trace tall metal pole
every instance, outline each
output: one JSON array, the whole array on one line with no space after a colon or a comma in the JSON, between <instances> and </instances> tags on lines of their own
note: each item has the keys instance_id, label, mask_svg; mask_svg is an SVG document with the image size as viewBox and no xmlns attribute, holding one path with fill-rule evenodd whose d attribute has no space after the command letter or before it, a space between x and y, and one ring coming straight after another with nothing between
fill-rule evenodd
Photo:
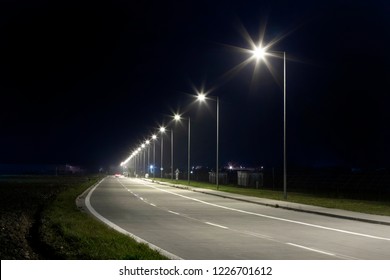
<instances>
[{"instance_id":1,"label":"tall metal pole","mask_svg":"<svg viewBox=\"0 0 390 280\"><path fill-rule=\"evenodd\" d=\"M190 134L190 117L188 117L188 185L190 185L190 137L191 139Z\"/></svg>"},{"instance_id":2,"label":"tall metal pole","mask_svg":"<svg viewBox=\"0 0 390 280\"><path fill-rule=\"evenodd\" d=\"M284 172L283 178L284 178L283 182L284 194L284 199L287 199L287 179L286 160L286 52L283 52L284 56L284 145L283 143L284 147L283 152L284 153L283 158L283 166Z\"/></svg>"},{"instance_id":3,"label":"tall metal pole","mask_svg":"<svg viewBox=\"0 0 390 280\"><path fill-rule=\"evenodd\" d=\"M147 169L149 175L150 161L150 144L148 144L148 154Z\"/></svg>"},{"instance_id":4,"label":"tall metal pole","mask_svg":"<svg viewBox=\"0 0 390 280\"><path fill-rule=\"evenodd\" d=\"M173 140L174 142L173 134L173 129L171 129L171 180L173 180L173 160L174 162L173 155L174 155L173 152L173 146L174 148L173 144L174 143Z\"/></svg>"},{"instance_id":5,"label":"tall metal pole","mask_svg":"<svg viewBox=\"0 0 390 280\"><path fill-rule=\"evenodd\" d=\"M140 150L138 154L139 154L138 168L139 176L141 176L142 172L142 150Z\"/></svg>"},{"instance_id":6,"label":"tall metal pole","mask_svg":"<svg viewBox=\"0 0 390 280\"><path fill-rule=\"evenodd\" d=\"M219 98L217 95L216 99L217 107L217 124L216 145L216 181L217 191L219 188Z\"/></svg>"},{"instance_id":7,"label":"tall metal pole","mask_svg":"<svg viewBox=\"0 0 390 280\"><path fill-rule=\"evenodd\" d=\"M155 164L156 166L155 159L155 145L156 139L153 139L153 179L155 179Z\"/></svg>"},{"instance_id":8,"label":"tall metal pole","mask_svg":"<svg viewBox=\"0 0 390 280\"><path fill-rule=\"evenodd\" d=\"M138 170L138 161L139 153L136 154L136 158L135 165L136 163L135 168L135 175L137 178Z\"/></svg>"},{"instance_id":9,"label":"tall metal pole","mask_svg":"<svg viewBox=\"0 0 390 280\"><path fill-rule=\"evenodd\" d=\"M146 164L146 159L145 158L146 154L146 150L147 149L143 148L143 165L144 175L142 176L145 176L146 172L145 166Z\"/></svg>"},{"instance_id":10,"label":"tall metal pole","mask_svg":"<svg viewBox=\"0 0 390 280\"><path fill-rule=\"evenodd\" d=\"M160 178L163 178L163 133L161 133L161 147L160 145L161 149L161 163L160 172L161 170Z\"/></svg>"}]
</instances>

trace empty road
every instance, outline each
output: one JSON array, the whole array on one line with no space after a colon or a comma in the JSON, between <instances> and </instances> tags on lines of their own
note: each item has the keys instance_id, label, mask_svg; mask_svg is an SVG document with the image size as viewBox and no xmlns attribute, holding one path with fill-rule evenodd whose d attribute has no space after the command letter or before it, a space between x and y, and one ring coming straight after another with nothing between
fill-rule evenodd
<instances>
[{"instance_id":1,"label":"empty road","mask_svg":"<svg viewBox=\"0 0 390 280\"><path fill-rule=\"evenodd\" d=\"M333 259L390 259L390 226L348 220L264 206L190 191L144 181L139 179L106 177L102 182L89 192L86 202L97 216L180 258L194 260L223 259L308 260Z\"/></svg>"}]
</instances>

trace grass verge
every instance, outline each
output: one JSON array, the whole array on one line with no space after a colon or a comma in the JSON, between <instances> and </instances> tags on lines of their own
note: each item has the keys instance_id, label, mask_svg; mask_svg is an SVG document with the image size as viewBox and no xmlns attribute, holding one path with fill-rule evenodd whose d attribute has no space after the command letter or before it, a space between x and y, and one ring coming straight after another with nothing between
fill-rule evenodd
<instances>
[{"instance_id":1,"label":"grass verge","mask_svg":"<svg viewBox=\"0 0 390 280\"><path fill-rule=\"evenodd\" d=\"M150 249L146 244L138 243L133 239L115 231L107 226L96 220L86 213L80 211L76 206L75 201L76 197L82 193L93 184L99 181L102 177L96 176L87 182L70 187L58 195L54 200L42 213L42 223L40 229L40 234L42 242L48 245L56 254L56 258L61 259L114 259L116 260L123 259L152 260L167 259L155 250Z\"/></svg>"},{"instance_id":2,"label":"grass verge","mask_svg":"<svg viewBox=\"0 0 390 280\"><path fill-rule=\"evenodd\" d=\"M288 201L302 204L318 206L330 208L340 209L370 214L385 215L390 216L390 201L372 201L337 198L333 198L304 193L288 192ZM263 189L257 189L241 187L230 185L219 185L219 191L255 197L271 199L283 201L283 192L279 191ZM190 181L191 187L203 188L207 189L216 190L215 184L202 182ZM160 181L183 185L189 184L186 180L175 180L156 178L155 181Z\"/></svg>"}]
</instances>

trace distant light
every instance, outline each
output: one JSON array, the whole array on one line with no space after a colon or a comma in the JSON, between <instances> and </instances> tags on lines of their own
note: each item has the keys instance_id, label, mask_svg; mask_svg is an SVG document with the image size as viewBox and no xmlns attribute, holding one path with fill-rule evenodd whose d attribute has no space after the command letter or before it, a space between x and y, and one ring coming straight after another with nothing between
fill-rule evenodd
<instances>
[{"instance_id":1,"label":"distant light","mask_svg":"<svg viewBox=\"0 0 390 280\"><path fill-rule=\"evenodd\" d=\"M178 114L175 114L174 116L174 120L179 121L181 118L182 117Z\"/></svg>"},{"instance_id":2,"label":"distant light","mask_svg":"<svg viewBox=\"0 0 390 280\"><path fill-rule=\"evenodd\" d=\"M145 144L143 144L142 143L141 148L145 148Z\"/></svg>"},{"instance_id":3,"label":"distant light","mask_svg":"<svg viewBox=\"0 0 390 280\"><path fill-rule=\"evenodd\" d=\"M139 148L138 147L137 152L140 152L141 150L141 148Z\"/></svg>"},{"instance_id":4,"label":"distant light","mask_svg":"<svg viewBox=\"0 0 390 280\"><path fill-rule=\"evenodd\" d=\"M233 166L229 166L229 169L232 170L233 168Z\"/></svg>"},{"instance_id":5,"label":"distant light","mask_svg":"<svg viewBox=\"0 0 390 280\"><path fill-rule=\"evenodd\" d=\"M148 145L150 144L150 141L148 140L146 140L145 144Z\"/></svg>"},{"instance_id":6,"label":"distant light","mask_svg":"<svg viewBox=\"0 0 390 280\"><path fill-rule=\"evenodd\" d=\"M166 127L160 127L159 131L162 133L164 133L166 129L164 128Z\"/></svg>"},{"instance_id":7,"label":"distant light","mask_svg":"<svg viewBox=\"0 0 390 280\"><path fill-rule=\"evenodd\" d=\"M154 135L152 135L152 139L155 140L157 139L157 137L154 133Z\"/></svg>"}]
</instances>

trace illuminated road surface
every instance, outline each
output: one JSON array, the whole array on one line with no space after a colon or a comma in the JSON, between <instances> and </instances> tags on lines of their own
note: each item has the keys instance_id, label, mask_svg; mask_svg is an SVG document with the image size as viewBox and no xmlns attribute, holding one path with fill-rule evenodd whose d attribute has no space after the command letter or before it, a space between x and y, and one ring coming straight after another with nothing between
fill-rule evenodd
<instances>
[{"instance_id":1,"label":"illuminated road surface","mask_svg":"<svg viewBox=\"0 0 390 280\"><path fill-rule=\"evenodd\" d=\"M90 204L99 215L124 230L139 237L148 242L183 259L275 259L279 260L296 259L300 260L321 259L390 259L390 226L373 224L329 217L264 206L170 187L147 182L137 179L108 177L90 194Z\"/></svg>"}]
</instances>

